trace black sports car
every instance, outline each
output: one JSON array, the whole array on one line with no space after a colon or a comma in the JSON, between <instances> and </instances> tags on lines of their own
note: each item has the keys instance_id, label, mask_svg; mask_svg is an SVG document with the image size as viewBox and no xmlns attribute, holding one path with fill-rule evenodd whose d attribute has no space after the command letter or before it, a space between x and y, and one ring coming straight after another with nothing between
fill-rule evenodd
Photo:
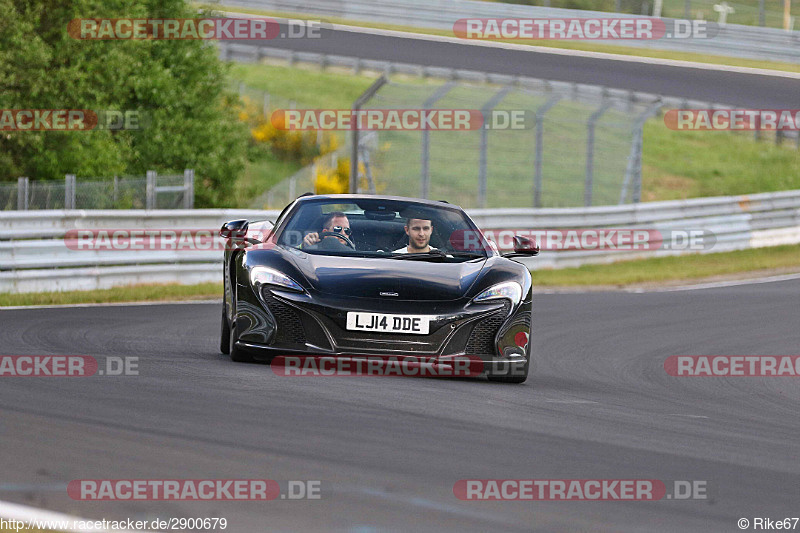
<instances>
[{"instance_id":1,"label":"black sports car","mask_svg":"<svg viewBox=\"0 0 800 533\"><path fill-rule=\"evenodd\" d=\"M483 361L484 374L491 380L520 383L526 380L531 359L532 285L529 269L509 257L537 255L537 243L523 237L515 237L515 253L500 255L461 208L445 202L372 195L304 195L286 207L275 222L238 220L226 223L219 233L229 241L225 251L221 349L235 361L270 360L277 355L353 356L368 355L428 357L442 362L455 355L477 356Z\"/></svg>"}]
</instances>

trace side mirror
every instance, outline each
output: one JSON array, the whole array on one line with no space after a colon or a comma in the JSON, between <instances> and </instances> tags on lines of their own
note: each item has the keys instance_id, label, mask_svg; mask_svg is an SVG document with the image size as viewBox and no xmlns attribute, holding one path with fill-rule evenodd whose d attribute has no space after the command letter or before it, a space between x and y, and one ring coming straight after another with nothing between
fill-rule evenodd
<instances>
[{"instance_id":1,"label":"side mirror","mask_svg":"<svg viewBox=\"0 0 800 533\"><path fill-rule=\"evenodd\" d=\"M534 239L520 235L516 235L513 237L514 245L514 252L505 254L503 254L503 257L532 257L538 255L541 249Z\"/></svg>"},{"instance_id":2,"label":"side mirror","mask_svg":"<svg viewBox=\"0 0 800 533\"><path fill-rule=\"evenodd\" d=\"M246 244L246 240L249 223L249 221L245 219L238 220L235 220L224 223L219 232L219 235L223 238L237 243Z\"/></svg>"}]
</instances>

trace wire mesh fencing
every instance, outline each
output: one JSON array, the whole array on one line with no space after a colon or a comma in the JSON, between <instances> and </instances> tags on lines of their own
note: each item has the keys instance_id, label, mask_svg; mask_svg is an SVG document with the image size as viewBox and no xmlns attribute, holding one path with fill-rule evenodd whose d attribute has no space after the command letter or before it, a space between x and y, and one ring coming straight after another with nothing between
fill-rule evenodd
<instances>
[{"instance_id":1,"label":"wire mesh fencing","mask_svg":"<svg viewBox=\"0 0 800 533\"><path fill-rule=\"evenodd\" d=\"M154 171L149 171L145 177L127 176L102 179L78 179L73 175L67 175L63 182L32 180L26 177L19 178L16 183L0 184L0 210L108 209L172 209L193 208L194 186L194 170L186 170L183 174L159 175Z\"/></svg>"},{"instance_id":2,"label":"wire mesh fencing","mask_svg":"<svg viewBox=\"0 0 800 533\"><path fill-rule=\"evenodd\" d=\"M603 91L588 87L572 86L569 90L546 83L522 85L476 84L457 82L411 84L392 82L384 85L362 106L362 110L466 110L483 118L480 126L461 130L407 129L375 131L376 148L370 157L377 192L445 200L467 207L567 207L626 203L639 201L641 173L641 143L637 142L645 117L652 115L654 102L609 98Z\"/></svg>"}]
</instances>

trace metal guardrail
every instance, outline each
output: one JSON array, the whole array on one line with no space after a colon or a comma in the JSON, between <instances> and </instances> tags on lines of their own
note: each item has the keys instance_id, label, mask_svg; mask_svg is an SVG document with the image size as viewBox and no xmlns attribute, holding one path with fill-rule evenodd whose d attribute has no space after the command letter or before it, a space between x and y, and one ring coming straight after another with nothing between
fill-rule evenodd
<instances>
[{"instance_id":1,"label":"metal guardrail","mask_svg":"<svg viewBox=\"0 0 800 533\"><path fill-rule=\"evenodd\" d=\"M452 31L455 21L466 18L608 18L610 13L468 0L219 0L218 6L232 6L278 12L334 17L357 21L372 22ZM729 24L719 27L718 33L712 38L697 38L617 41L597 40L593 42L644 48L796 63L800 62L800 32L772 28ZM630 14L615 14L620 17L638 17ZM676 19L663 19L670 22Z\"/></svg>"},{"instance_id":2,"label":"metal guardrail","mask_svg":"<svg viewBox=\"0 0 800 533\"><path fill-rule=\"evenodd\" d=\"M0 214L0 292L31 292L92 289L143 283L196 283L220 280L221 251L82 251L68 248L64 238L70 229L217 229L224 221L239 218L275 218L279 211L217 210L134 211L47 211L9 212ZM702 253L800 243L800 190L783 192L587 208L503 209L479 209L468 211L480 228L486 231L519 230L613 228L650 229L665 232L671 230L703 230L716 234L716 244ZM660 249L652 251L543 251L539 257L522 260L531 269L576 266L589 263L601 263L643 257L680 254L686 251Z\"/></svg>"}]
</instances>

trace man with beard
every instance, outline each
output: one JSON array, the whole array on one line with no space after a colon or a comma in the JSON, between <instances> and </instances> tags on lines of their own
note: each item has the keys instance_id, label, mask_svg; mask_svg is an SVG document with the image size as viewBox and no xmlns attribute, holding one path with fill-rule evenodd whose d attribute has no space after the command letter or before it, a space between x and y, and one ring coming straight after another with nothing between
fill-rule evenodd
<instances>
[{"instance_id":1,"label":"man with beard","mask_svg":"<svg viewBox=\"0 0 800 533\"><path fill-rule=\"evenodd\" d=\"M395 253L428 253L432 251L437 251L438 249L430 246L430 240L433 228L432 221L427 219L412 218L408 218L404 227L405 232L409 238L409 245L392 252Z\"/></svg>"}]
</instances>

